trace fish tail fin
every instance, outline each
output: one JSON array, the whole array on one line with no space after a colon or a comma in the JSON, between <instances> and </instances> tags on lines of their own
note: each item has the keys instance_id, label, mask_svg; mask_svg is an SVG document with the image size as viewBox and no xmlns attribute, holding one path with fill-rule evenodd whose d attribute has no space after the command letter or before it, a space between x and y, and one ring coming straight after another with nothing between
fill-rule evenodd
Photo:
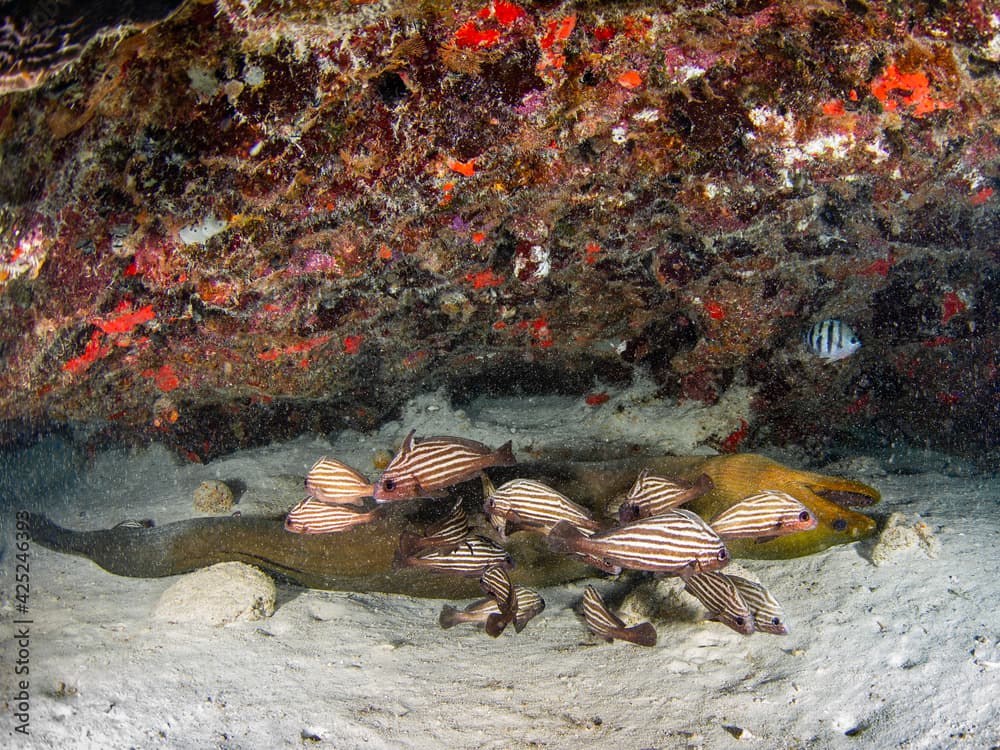
<instances>
[{"instance_id":1,"label":"fish tail fin","mask_svg":"<svg viewBox=\"0 0 1000 750\"><path fill-rule=\"evenodd\" d=\"M394 555L392 563L392 571L397 572L401 570L412 566L412 556L405 554L403 550L397 549Z\"/></svg>"},{"instance_id":2,"label":"fish tail fin","mask_svg":"<svg viewBox=\"0 0 1000 750\"><path fill-rule=\"evenodd\" d=\"M553 551L563 553L582 553L581 545L587 544L588 538L578 529L568 521L562 520L555 524L546 537L549 548Z\"/></svg>"},{"instance_id":3,"label":"fish tail fin","mask_svg":"<svg viewBox=\"0 0 1000 750\"><path fill-rule=\"evenodd\" d=\"M705 473L701 473L692 484L692 489L698 490L698 494L694 497L699 497L713 490L715 485L711 477Z\"/></svg>"},{"instance_id":4,"label":"fish tail fin","mask_svg":"<svg viewBox=\"0 0 1000 750\"><path fill-rule=\"evenodd\" d=\"M450 629L461 622L459 610L455 607L451 605L445 604L442 608L438 620L439 624L442 629Z\"/></svg>"},{"instance_id":5,"label":"fish tail fin","mask_svg":"<svg viewBox=\"0 0 1000 750\"><path fill-rule=\"evenodd\" d=\"M493 613L488 616L485 622L484 627L485 632L493 638L497 638L504 630L509 621L509 618L499 613Z\"/></svg>"},{"instance_id":6,"label":"fish tail fin","mask_svg":"<svg viewBox=\"0 0 1000 750\"><path fill-rule=\"evenodd\" d=\"M407 558L412 556L419 551L420 537L412 531L404 530L400 535L398 545L398 556L402 558Z\"/></svg>"},{"instance_id":7,"label":"fish tail fin","mask_svg":"<svg viewBox=\"0 0 1000 750\"><path fill-rule=\"evenodd\" d=\"M503 466L511 466L516 464L517 462L512 450L512 441L509 441L496 450L495 454L496 460L496 465Z\"/></svg>"},{"instance_id":8,"label":"fish tail fin","mask_svg":"<svg viewBox=\"0 0 1000 750\"><path fill-rule=\"evenodd\" d=\"M640 646L650 647L655 646L657 639L657 633L653 625L648 622L644 622L637 625L622 629L619 634L619 638Z\"/></svg>"},{"instance_id":9,"label":"fish tail fin","mask_svg":"<svg viewBox=\"0 0 1000 750\"><path fill-rule=\"evenodd\" d=\"M627 524L639 519L640 515L638 505L632 502L623 502L619 508L618 515L619 524L622 525Z\"/></svg>"}]
</instances>

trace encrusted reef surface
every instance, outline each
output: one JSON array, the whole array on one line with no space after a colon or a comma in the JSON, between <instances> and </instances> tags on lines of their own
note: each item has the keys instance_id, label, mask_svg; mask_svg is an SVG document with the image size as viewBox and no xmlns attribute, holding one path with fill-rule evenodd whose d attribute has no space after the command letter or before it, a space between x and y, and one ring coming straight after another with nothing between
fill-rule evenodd
<instances>
[{"instance_id":1,"label":"encrusted reef surface","mask_svg":"<svg viewBox=\"0 0 1000 750\"><path fill-rule=\"evenodd\" d=\"M829 438L854 436L987 452L1000 444L998 218L1000 7L990 2L520 2L189 0L155 21L111 23L49 69L30 38L4 50L0 123L0 414L8 429L81 420L163 440L200 459L279 434L377 425L417 391L446 384L458 400L473 394L560 390L600 408L600 389L626 382L636 367L652 374L664 397L712 403L736 383L757 394L720 448L789 441L820 447ZM800 334L814 322L832 316L849 322L865 345L849 359L827 364L803 351Z\"/></svg>"}]
</instances>

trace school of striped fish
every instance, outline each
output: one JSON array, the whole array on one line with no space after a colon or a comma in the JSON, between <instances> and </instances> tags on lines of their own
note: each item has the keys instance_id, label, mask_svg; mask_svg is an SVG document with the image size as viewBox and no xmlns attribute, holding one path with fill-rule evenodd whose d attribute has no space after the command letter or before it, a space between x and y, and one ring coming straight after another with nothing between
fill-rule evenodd
<instances>
[{"instance_id":1,"label":"school of striped fish","mask_svg":"<svg viewBox=\"0 0 1000 750\"><path fill-rule=\"evenodd\" d=\"M309 471L304 484L308 495L286 514L285 530L302 534L333 534L364 524L377 522L386 503L445 497L450 486L479 477L483 488L483 511L489 526L473 527L461 501L452 504L439 520L420 532L407 530L401 533L394 566L418 568L477 579L485 597L460 608L445 604L438 620L444 630L463 623L475 625L492 637L497 638L511 625L518 634L546 605L537 591L512 583L508 573L516 562L503 546L511 535L521 532L545 535L550 550L578 558L598 570L615 576L627 570L679 577L686 592L699 601L710 618L740 633L789 633L780 604L760 583L722 572L730 559L725 540L748 538L763 540L815 528L818 519L794 497L776 490L766 490L742 499L707 521L680 506L712 490L712 481L704 474L693 482L641 472L619 508L617 523L610 526L593 517L589 510L543 482L518 478L496 487L485 472L491 467L516 465L510 441L497 449L469 439L446 436L417 438L412 430L375 483L357 470L331 457L320 458ZM648 621L628 626L606 603L594 585L587 585L579 608L589 632L606 641L620 640L651 648L657 642L656 628Z\"/></svg>"}]
</instances>

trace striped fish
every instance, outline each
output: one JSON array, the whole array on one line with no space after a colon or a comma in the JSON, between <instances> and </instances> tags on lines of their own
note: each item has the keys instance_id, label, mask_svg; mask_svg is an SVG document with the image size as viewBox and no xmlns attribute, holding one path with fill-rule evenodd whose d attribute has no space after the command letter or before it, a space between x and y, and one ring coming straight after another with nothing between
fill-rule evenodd
<instances>
[{"instance_id":1,"label":"striped fish","mask_svg":"<svg viewBox=\"0 0 1000 750\"><path fill-rule=\"evenodd\" d=\"M471 623L484 626L490 617L502 617L499 607L491 596L483 599L479 599L462 609L447 604L443 606L439 618L439 624L442 629L449 629L461 623Z\"/></svg>"},{"instance_id":2,"label":"striped fish","mask_svg":"<svg viewBox=\"0 0 1000 750\"><path fill-rule=\"evenodd\" d=\"M810 352L828 361L836 361L850 356L862 346L861 342L850 326L837 319L827 319L815 323L804 335L804 343Z\"/></svg>"},{"instance_id":3,"label":"striped fish","mask_svg":"<svg viewBox=\"0 0 1000 750\"><path fill-rule=\"evenodd\" d=\"M689 511L677 509L595 534L588 538L567 522L559 522L548 535L548 546L555 551L572 553L582 556L588 564L615 575L623 568L646 571L674 573L683 576L718 569L729 562L728 550L720 537L699 517Z\"/></svg>"},{"instance_id":4,"label":"striped fish","mask_svg":"<svg viewBox=\"0 0 1000 750\"><path fill-rule=\"evenodd\" d=\"M700 601L713 618L742 634L747 635L754 633L754 619L750 608L736 585L727 574L716 572L707 572L688 577L685 581L685 590Z\"/></svg>"},{"instance_id":5,"label":"striped fish","mask_svg":"<svg viewBox=\"0 0 1000 750\"><path fill-rule=\"evenodd\" d=\"M284 526L287 531L303 534L322 534L339 532L375 520L378 514L377 509L370 512L361 512L339 505L328 505L310 497L297 504L286 516Z\"/></svg>"},{"instance_id":6,"label":"striped fish","mask_svg":"<svg viewBox=\"0 0 1000 750\"><path fill-rule=\"evenodd\" d=\"M780 635L785 635L789 633L789 629L784 620L784 614L780 605L774 597L760 584L739 576L729 575L728 577L737 588L750 609L753 617L755 629L760 632L764 632Z\"/></svg>"},{"instance_id":7,"label":"striped fish","mask_svg":"<svg viewBox=\"0 0 1000 750\"><path fill-rule=\"evenodd\" d=\"M590 631L610 643L615 639L627 641L642 646L652 647L656 644L657 636L655 629L650 622L644 622L634 626L626 627L623 621L609 610L600 594L592 585L588 585L585 590L582 602L582 606L584 618Z\"/></svg>"},{"instance_id":8,"label":"striped fish","mask_svg":"<svg viewBox=\"0 0 1000 750\"><path fill-rule=\"evenodd\" d=\"M497 604L500 614L488 616L484 624L484 628L487 634L494 638L499 636L509 623L513 621L517 608L517 599L514 588L509 576L504 568L496 566L486 570L480 579L481 587L486 594L493 598Z\"/></svg>"},{"instance_id":9,"label":"striped fish","mask_svg":"<svg viewBox=\"0 0 1000 750\"><path fill-rule=\"evenodd\" d=\"M546 533L557 523L562 520L568 521L587 535L602 528L592 517L587 510L552 488L540 482L526 479L515 479L504 484L499 489L495 488L487 476L483 473L484 509L492 524L503 538L517 530L534 530Z\"/></svg>"},{"instance_id":10,"label":"striped fish","mask_svg":"<svg viewBox=\"0 0 1000 750\"><path fill-rule=\"evenodd\" d=\"M122 528L139 529L145 529L154 527L155 523L153 519L131 519L120 522L112 528L118 529Z\"/></svg>"},{"instance_id":11,"label":"striped fish","mask_svg":"<svg viewBox=\"0 0 1000 750\"><path fill-rule=\"evenodd\" d=\"M514 561L506 551L491 540L478 536L469 536L453 549L447 550L436 549L417 555L408 556L400 553L396 555L395 566L400 567L423 567L446 573L451 573L467 577L481 578L488 568L498 565L507 569L514 568Z\"/></svg>"},{"instance_id":12,"label":"striped fish","mask_svg":"<svg viewBox=\"0 0 1000 750\"><path fill-rule=\"evenodd\" d=\"M514 589L517 603L513 622L516 633L523 631L529 621L545 609L545 603L542 597L535 590L515 584Z\"/></svg>"},{"instance_id":13,"label":"striped fish","mask_svg":"<svg viewBox=\"0 0 1000 750\"><path fill-rule=\"evenodd\" d=\"M509 466L516 463L509 441L495 451L482 443L455 437L427 437L416 441L412 430L403 442L400 450L388 465L375 485L373 494L377 502L436 496L445 488L473 477L483 469L493 466Z\"/></svg>"},{"instance_id":14,"label":"striped fish","mask_svg":"<svg viewBox=\"0 0 1000 750\"><path fill-rule=\"evenodd\" d=\"M773 490L765 490L740 501L713 517L708 523L724 540L747 537L758 537L761 542L795 532L813 529L817 524L817 519L814 514L795 498L781 491Z\"/></svg>"},{"instance_id":15,"label":"striped fish","mask_svg":"<svg viewBox=\"0 0 1000 750\"><path fill-rule=\"evenodd\" d=\"M431 549L446 551L454 549L465 540L469 533L468 519L459 499L444 518L427 528L424 536L420 537L412 531L403 531L400 536L399 547L404 557L414 556Z\"/></svg>"},{"instance_id":16,"label":"striped fish","mask_svg":"<svg viewBox=\"0 0 1000 750\"><path fill-rule=\"evenodd\" d=\"M488 597L474 602L463 609L458 609L451 605L444 605L439 616L439 624L445 630L461 623L472 623L486 627L488 619L492 616L503 617L495 598ZM536 591L516 584L513 589L517 597L517 607L513 622L515 631L520 633L532 618L545 609L545 602Z\"/></svg>"},{"instance_id":17,"label":"striped fish","mask_svg":"<svg viewBox=\"0 0 1000 750\"><path fill-rule=\"evenodd\" d=\"M331 458L323 457L316 462L307 474L305 482L307 492L321 503L363 506L363 498L372 495L373 485L366 477L348 465Z\"/></svg>"},{"instance_id":18,"label":"striped fish","mask_svg":"<svg viewBox=\"0 0 1000 750\"><path fill-rule=\"evenodd\" d=\"M661 514L697 498L713 489L714 485L710 477L705 474L700 475L693 484L680 479L671 479L653 475L647 469L642 471L619 509L619 522L623 524L647 517Z\"/></svg>"}]
</instances>

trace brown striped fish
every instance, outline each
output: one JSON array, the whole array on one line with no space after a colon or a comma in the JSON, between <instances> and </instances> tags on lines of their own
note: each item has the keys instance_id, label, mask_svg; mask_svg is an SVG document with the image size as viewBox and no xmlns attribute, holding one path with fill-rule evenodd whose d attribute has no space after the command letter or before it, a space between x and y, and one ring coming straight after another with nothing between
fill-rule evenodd
<instances>
[{"instance_id":1,"label":"brown striped fish","mask_svg":"<svg viewBox=\"0 0 1000 750\"><path fill-rule=\"evenodd\" d=\"M709 475L702 474L692 483L679 479L666 478L650 474L646 468L640 474L619 509L619 523L624 524L639 519L664 513L697 498L713 489L714 485Z\"/></svg>"},{"instance_id":2,"label":"brown striped fish","mask_svg":"<svg viewBox=\"0 0 1000 750\"><path fill-rule=\"evenodd\" d=\"M484 592L494 599L497 604L500 614L488 616L483 626L486 633L492 637L498 637L513 619L517 608L517 600L513 585L507 572L503 567L495 566L485 570L480 580L480 585Z\"/></svg>"},{"instance_id":3,"label":"brown striped fish","mask_svg":"<svg viewBox=\"0 0 1000 750\"><path fill-rule=\"evenodd\" d=\"M697 598L708 611L711 617L743 635L751 635L754 631L754 620L751 609L743 597L740 590L727 574L719 572L707 572L688 577L685 581L685 591Z\"/></svg>"},{"instance_id":4,"label":"brown striped fish","mask_svg":"<svg viewBox=\"0 0 1000 750\"><path fill-rule=\"evenodd\" d=\"M442 629L449 629L461 623L470 623L485 627L490 617L502 617L499 607L491 596L483 599L479 599L462 609L447 604L443 606L439 616L439 624Z\"/></svg>"},{"instance_id":5,"label":"brown striped fish","mask_svg":"<svg viewBox=\"0 0 1000 750\"><path fill-rule=\"evenodd\" d=\"M795 532L813 529L818 524L815 515L800 502L789 494L775 490L767 490L743 499L715 516L708 522L722 539L732 539L745 537L758 537L761 542Z\"/></svg>"},{"instance_id":6,"label":"brown striped fish","mask_svg":"<svg viewBox=\"0 0 1000 750\"><path fill-rule=\"evenodd\" d=\"M719 536L699 517L689 511L678 509L594 534L589 538L567 522L559 522L548 535L548 546L555 551L580 555L590 565L614 574L619 573L623 568L656 572L672 573L683 576L718 569L729 562L728 550Z\"/></svg>"},{"instance_id":7,"label":"brown striped fish","mask_svg":"<svg viewBox=\"0 0 1000 750\"><path fill-rule=\"evenodd\" d=\"M517 603L513 623L517 634L524 630L528 622L545 609L545 603L542 597L533 589L515 584L514 589Z\"/></svg>"},{"instance_id":8,"label":"brown striped fish","mask_svg":"<svg viewBox=\"0 0 1000 750\"><path fill-rule=\"evenodd\" d=\"M439 495L443 489L473 477L483 469L493 466L509 466L516 463L510 441L494 451L480 442L454 437L429 437L416 440L412 430L407 436L398 452L375 484L373 494L377 502L384 502Z\"/></svg>"},{"instance_id":9,"label":"brown striped fish","mask_svg":"<svg viewBox=\"0 0 1000 750\"><path fill-rule=\"evenodd\" d=\"M328 505L310 497L305 499L292 508L286 516L284 526L289 532L304 534L323 534L339 532L375 520L378 514L377 509L370 512L360 512L341 505Z\"/></svg>"},{"instance_id":10,"label":"brown striped fish","mask_svg":"<svg viewBox=\"0 0 1000 750\"><path fill-rule=\"evenodd\" d=\"M495 488L487 476L483 473L484 509L491 522L503 538L517 530L533 530L546 533L561 520L567 521L587 535L601 528L600 524L592 518L588 511L554 489L540 482L526 479L515 479Z\"/></svg>"},{"instance_id":11,"label":"brown striped fish","mask_svg":"<svg viewBox=\"0 0 1000 750\"><path fill-rule=\"evenodd\" d=\"M444 518L427 528L423 537L419 537L416 533L409 531L403 531L400 536L399 546L402 556L407 557L413 556L432 549L443 551L453 550L466 539L469 533L468 518L459 500Z\"/></svg>"},{"instance_id":12,"label":"brown striped fish","mask_svg":"<svg viewBox=\"0 0 1000 750\"><path fill-rule=\"evenodd\" d=\"M344 463L324 456L316 462L307 474L305 483L308 493L321 503L363 506L363 498L372 496L373 485L364 475Z\"/></svg>"},{"instance_id":13,"label":"brown striped fish","mask_svg":"<svg viewBox=\"0 0 1000 750\"><path fill-rule=\"evenodd\" d=\"M436 549L417 555L408 556L401 553L397 555L395 563L397 567L423 567L442 572L468 577L481 578L487 569L493 566L500 566L508 569L513 568L514 562L510 555L493 541L479 536L469 536L453 549L448 550Z\"/></svg>"},{"instance_id":14,"label":"brown striped fish","mask_svg":"<svg viewBox=\"0 0 1000 750\"><path fill-rule=\"evenodd\" d=\"M642 646L652 647L656 644L657 636L655 629L650 622L644 622L634 626L626 627L624 622L608 609L603 599L598 592L592 585L588 585L585 590L582 602L583 615L590 631L610 643L615 639L627 641Z\"/></svg>"},{"instance_id":15,"label":"brown striped fish","mask_svg":"<svg viewBox=\"0 0 1000 750\"><path fill-rule=\"evenodd\" d=\"M729 578L737 588L750 609L754 620L754 626L757 631L780 635L785 635L789 633L789 629L784 620L784 613L779 603L761 584L736 575L728 575Z\"/></svg>"},{"instance_id":16,"label":"brown striped fish","mask_svg":"<svg viewBox=\"0 0 1000 750\"><path fill-rule=\"evenodd\" d=\"M470 623L486 627L491 616L502 617L499 606L493 596L475 601L461 610L451 605L443 605L439 618L439 625L445 630L461 623ZM516 584L514 590L517 597L517 607L513 622L515 631L520 633L531 619L545 609L545 602L536 591Z\"/></svg>"}]
</instances>

